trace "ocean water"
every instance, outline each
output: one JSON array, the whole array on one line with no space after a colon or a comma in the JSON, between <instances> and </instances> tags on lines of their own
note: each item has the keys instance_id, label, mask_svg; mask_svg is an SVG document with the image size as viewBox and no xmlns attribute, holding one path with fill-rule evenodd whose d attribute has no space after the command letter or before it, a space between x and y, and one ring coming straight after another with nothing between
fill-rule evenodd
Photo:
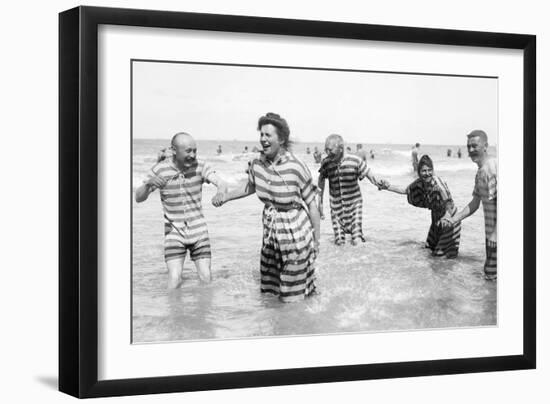
<instances>
[{"instance_id":1,"label":"ocean water","mask_svg":"<svg viewBox=\"0 0 550 404\"><path fill-rule=\"evenodd\" d=\"M482 275L485 256L484 229L482 209L463 222L458 259L435 258L423 247L430 224L430 211L409 206L405 196L378 190L367 180L360 183L364 200L363 225L366 242L355 247L348 244L340 247L334 246L328 201L325 205L325 219L321 224L321 245L316 267L318 294L299 303L283 304L276 297L260 294L259 266L262 229L261 220L262 204L255 195L215 208L209 203L216 191L214 186L206 184L203 188L203 206L212 245L212 283L202 285L189 258L185 262L183 287L176 290L166 290L167 275L163 257L163 224L162 209L158 192L151 195L146 202L133 204L132 339L134 343L360 332L385 332L407 330L493 326L497 324L497 283L486 281ZM462 159L456 157L457 146L421 146L420 152L433 158L435 173L446 181L459 210L470 201L476 169L462 145ZM247 179L245 171L250 155L241 153L245 145L249 150L258 145L253 142L229 141L198 141L198 156L208 161L232 187ZM415 179L410 162L410 145L364 145L366 151L373 150L376 158L367 160L375 174L399 185L407 185ZM157 153L168 141L135 139L133 143L133 187L139 186L156 160ZM318 167L306 152L306 147L323 149L322 143L301 143L294 145L293 152L307 164L316 180ZM222 145L223 153L218 156L215 149ZM449 147L454 156L447 157Z\"/></svg>"}]
</instances>

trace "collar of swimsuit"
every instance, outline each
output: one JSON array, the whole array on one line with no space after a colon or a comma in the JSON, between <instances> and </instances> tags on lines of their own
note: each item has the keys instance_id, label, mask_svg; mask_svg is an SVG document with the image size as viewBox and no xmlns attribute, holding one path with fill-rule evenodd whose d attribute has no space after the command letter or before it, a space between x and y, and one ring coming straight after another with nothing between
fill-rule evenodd
<instances>
[{"instance_id":1,"label":"collar of swimsuit","mask_svg":"<svg viewBox=\"0 0 550 404\"><path fill-rule=\"evenodd\" d=\"M264 164L269 165L273 164L275 165L282 164L286 162L290 159L290 153L287 151L285 151L281 154L272 162L269 161L263 152L261 152L260 157L260 159Z\"/></svg>"}]
</instances>

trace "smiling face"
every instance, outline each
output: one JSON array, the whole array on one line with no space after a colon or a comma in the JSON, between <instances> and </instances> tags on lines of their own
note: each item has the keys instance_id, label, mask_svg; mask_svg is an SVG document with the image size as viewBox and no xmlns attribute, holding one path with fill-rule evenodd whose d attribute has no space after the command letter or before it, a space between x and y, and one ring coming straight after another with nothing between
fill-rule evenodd
<instances>
[{"instance_id":1,"label":"smiling face","mask_svg":"<svg viewBox=\"0 0 550 404\"><path fill-rule=\"evenodd\" d=\"M260 143L263 149L263 153L269 160L273 160L283 151L280 139L278 135L277 128L271 124L261 125L260 132Z\"/></svg>"},{"instance_id":2,"label":"smiling face","mask_svg":"<svg viewBox=\"0 0 550 404\"><path fill-rule=\"evenodd\" d=\"M472 161L479 164L486 158L488 144L482 140L479 136L476 136L468 138L467 145L468 154Z\"/></svg>"},{"instance_id":3,"label":"smiling face","mask_svg":"<svg viewBox=\"0 0 550 404\"><path fill-rule=\"evenodd\" d=\"M343 145L334 139L330 139L326 141L325 146L325 151L327 155L327 158L331 160L338 160L342 157L343 153Z\"/></svg>"},{"instance_id":4,"label":"smiling face","mask_svg":"<svg viewBox=\"0 0 550 404\"><path fill-rule=\"evenodd\" d=\"M426 183L430 182L433 176L433 169L427 165L423 165L419 167L418 175Z\"/></svg>"},{"instance_id":5,"label":"smiling face","mask_svg":"<svg viewBox=\"0 0 550 404\"><path fill-rule=\"evenodd\" d=\"M181 165L191 165L196 161L197 149L196 143L192 137L188 135L182 135L177 137L173 143L172 148L174 152L174 156L177 163Z\"/></svg>"}]
</instances>

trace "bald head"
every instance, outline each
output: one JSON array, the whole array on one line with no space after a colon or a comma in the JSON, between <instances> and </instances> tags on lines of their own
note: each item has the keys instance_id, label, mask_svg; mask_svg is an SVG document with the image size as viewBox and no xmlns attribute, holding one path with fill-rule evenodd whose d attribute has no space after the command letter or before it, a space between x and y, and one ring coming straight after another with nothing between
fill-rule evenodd
<instances>
[{"instance_id":1,"label":"bald head","mask_svg":"<svg viewBox=\"0 0 550 404\"><path fill-rule=\"evenodd\" d=\"M184 143L189 142L193 142L194 144L194 140L193 137L189 134L185 132L180 132L175 134L172 138L171 142L171 146L174 147L182 145Z\"/></svg>"},{"instance_id":2,"label":"bald head","mask_svg":"<svg viewBox=\"0 0 550 404\"><path fill-rule=\"evenodd\" d=\"M326 147L335 145L337 146L341 146L343 149L344 143L344 141L341 135L335 134L331 134L326 138L325 145Z\"/></svg>"}]
</instances>

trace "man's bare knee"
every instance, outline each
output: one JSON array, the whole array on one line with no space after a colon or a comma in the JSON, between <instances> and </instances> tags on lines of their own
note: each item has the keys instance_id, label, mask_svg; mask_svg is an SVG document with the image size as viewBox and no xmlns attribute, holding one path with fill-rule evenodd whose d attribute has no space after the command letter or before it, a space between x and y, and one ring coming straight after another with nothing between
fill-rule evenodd
<instances>
[{"instance_id":1,"label":"man's bare knee","mask_svg":"<svg viewBox=\"0 0 550 404\"><path fill-rule=\"evenodd\" d=\"M195 266L196 266L199 278L202 282L210 282L212 278L211 277L211 259L209 258L204 258L200 259L195 260Z\"/></svg>"},{"instance_id":2,"label":"man's bare knee","mask_svg":"<svg viewBox=\"0 0 550 404\"><path fill-rule=\"evenodd\" d=\"M168 261L166 263L168 274L168 278L167 289L175 289L180 287L182 283L182 276L181 278L184 262L184 258Z\"/></svg>"}]
</instances>

